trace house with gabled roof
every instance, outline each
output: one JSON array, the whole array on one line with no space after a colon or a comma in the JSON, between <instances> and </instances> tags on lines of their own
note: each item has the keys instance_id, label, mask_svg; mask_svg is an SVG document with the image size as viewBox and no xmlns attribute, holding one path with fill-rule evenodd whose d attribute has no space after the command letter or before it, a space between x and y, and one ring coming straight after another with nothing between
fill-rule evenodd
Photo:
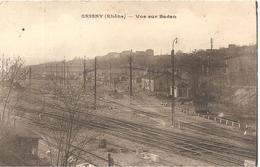
<instances>
[{"instance_id":1,"label":"house with gabled roof","mask_svg":"<svg viewBox=\"0 0 260 167\"><path fill-rule=\"evenodd\" d=\"M149 73L143 76L142 81L142 89L146 91L150 91L153 92L168 95L166 96L172 95L172 90L171 77L171 73L167 72L157 72ZM179 98L190 98L192 95L191 90L191 86L189 80L188 81L187 75L185 75L186 77L182 78L182 75L176 74L175 76L174 97Z\"/></svg>"}]
</instances>

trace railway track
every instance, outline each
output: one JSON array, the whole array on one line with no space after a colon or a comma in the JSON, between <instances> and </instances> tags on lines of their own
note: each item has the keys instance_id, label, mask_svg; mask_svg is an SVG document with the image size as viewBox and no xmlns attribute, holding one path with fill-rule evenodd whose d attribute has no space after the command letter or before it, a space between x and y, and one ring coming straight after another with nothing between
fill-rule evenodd
<instances>
[{"instance_id":1,"label":"railway track","mask_svg":"<svg viewBox=\"0 0 260 167\"><path fill-rule=\"evenodd\" d=\"M212 164L224 166L242 166L245 158L255 159L255 152L247 149L220 142L210 141L190 135L173 132L143 125L125 121L103 116L94 115L90 114L91 116L95 117L95 121L87 121L83 119L80 122L83 126L104 131L109 134L122 138L135 142L164 150L170 152L177 152L194 159L199 159ZM63 107L59 105L46 102L44 103L48 108L57 110L59 112L65 112ZM20 107L19 110L23 110L24 112L39 113L41 112L31 109L27 109ZM57 118L58 119L65 119L56 113L52 114L48 113L48 116ZM83 111L80 111L82 115L89 115ZM35 104L39 104L42 102L39 101Z\"/></svg>"},{"instance_id":2,"label":"railway track","mask_svg":"<svg viewBox=\"0 0 260 167\"><path fill-rule=\"evenodd\" d=\"M155 147L171 152L179 152L184 155L191 157L195 159L200 159L218 165L223 165L227 166L234 165L239 166L243 165L243 160L241 160L241 155L248 154L241 150L238 156L238 150L232 152L233 156L228 155L223 153L223 149L226 149L226 152L231 153L232 148L223 147L222 146L220 150L214 142L213 144L209 141L202 140L197 138L190 138L193 136L187 136L178 134L174 134L171 132L163 130L153 128L142 125L127 122L106 117L99 117L94 121L87 121L81 120L81 124L86 127L96 129L103 130L112 135L120 137L131 141ZM61 116L54 114L48 114L49 116L58 118L62 120ZM34 113L36 111L30 111ZM220 142L216 144L221 144ZM214 144L214 147L211 146Z\"/></svg>"},{"instance_id":3,"label":"railway track","mask_svg":"<svg viewBox=\"0 0 260 167\"><path fill-rule=\"evenodd\" d=\"M215 154L213 160L211 156L206 158L202 153L209 154L213 155L212 154L212 152L190 144L185 144L184 142L178 143L176 143L173 145L172 141L166 140L158 140L158 138L151 138L151 136L141 133L136 133L134 134L123 131L117 132L119 131L112 131L110 126L108 129L108 127L104 128L98 124L88 123L88 127L97 129L98 128L102 129L103 130L108 130L110 131L105 131L109 134L134 142L146 145L153 147L155 147L168 152L177 152L180 154L193 159L202 160L211 164L219 165L224 166L230 166L232 165L241 166L243 162L241 160L239 163L237 159L229 159L231 158L220 154L216 155ZM48 125L44 128L54 128L50 126L52 125ZM39 122L32 120L34 123L38 124ZM187 146L182 146L184 144Z\"/></svg>"},{"instance_id":4,"label":"railway track","mask_svg":"<svg viewBox=\"0 0 260 167\"><path fill-rule=\"evenodd\" d=\"M232 139L236 139L238 141L244 142L252 145L256 143L256 140L251 137L243 136L242 137L242 133L238 134L240 133L236 134L232 133L232 131L225 130L224 128L217 128L213 126L207 125L208 126L203 126L191 123L183 122L181 122L181 127L187 129L197 131L204 134L209 134L215 136L228 138Z\"/></svg>"},{"instance_id":5,"label":"railway track","mask_svg":"<svg viewBox=\"0 0 260 167\"><path fill-rule=\"evenodd\" d=\"M196 130L206 132L204 133L214 134L214 133L210 131L211 130L206 127L200 127L194 126L188 123L183 122L182 123L186 125L184 126L190 126L188 127L196 128ZM44 101L44 105L46 105L51 108L59 110L63 110L63 108L59 105L51 103L45 102ZM37 101L32 101L32 99L30 99L33 104L43 104L43 102L39 101L35 100ZM83 114L87 115L84 111L83 109L82 111L78 111L81 112ZM107 117L106 118L111 120L105 120L107 121L111 121L112 118ZM127 122L125 122L121 120L121 122L125 123ZM217 146L220 143L216 143ZM231 146L229 145L225 144L229 147ZM240 139L246 139L244 138L240 137L242 138ZM218 131L221 129L217 129ZM84 107L83 105L82 108ZM247 141L249 140L244 140ZM124 104L123 106L125 106ZM96 114L95 116L97 116ZM117 121L119 121L118 119ZM212 140L211 142L213 142ZM183 137L183 134L182 135Z\"/></svg>"}]
</instances>

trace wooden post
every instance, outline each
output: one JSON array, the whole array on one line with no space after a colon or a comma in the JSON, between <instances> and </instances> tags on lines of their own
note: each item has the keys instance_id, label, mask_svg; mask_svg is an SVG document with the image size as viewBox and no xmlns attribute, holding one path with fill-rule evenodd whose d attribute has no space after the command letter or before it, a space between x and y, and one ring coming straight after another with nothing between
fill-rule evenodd
<instances>
[{"instance_id":1,"label":"wooden post","mask_svg":"<svg viewBox=\"0 0 260 167\"><path fill-rule=\"evenodd\" d=\"M95 81L94 86L94 104L95 110L97 108L96 103L96 93L97 95L96 89L96 85L97 71L97 59L95 56L95 68L94 81Z\"/></svg>"},{"instance_id":2,"label":"wooden post","mask_svg":"<svg viewBox=\"0 0 260 167\"><path fill-rule=\"evenodd\" d=\"M58 77L58 73L57 70L58 72L57 67L57 63L55 63L55 79L57 84Z\"/></svg>"},{"instance_id":3,"label":"wooden post","mask_svg":"<svg viewBox=\"0 0 260 167\"><path fill-rule=\"evenodd\" d=\"M110 153L108 153L108 167L113 166L114 165L114 161Z\"/></svg>"},{"instance_id":4,"label":"wooden post","mask_svg":"<svg viewBox=\"0 0 260 167\"><path fill-rule=\"evenodd\" d=\"M63 77L64 87L66 84L66 61L64 56L63 69Z\"/></svg>"},{"instance_id":5,"label":"wooden post","mask_svg":"<svg viewBox=\"0 0 260 167\"><path fill-rule=\"evenodd\" d=\"M132 88L132 49L130 54L129 61L129 71L130 69L129 73L130 77L129 78L129 83L130 81L129 86L129 90L130 100L132 97L132 93L133 95Z\"/></svg>"},{"instance_id":6,"label":"wooden post","mask_svg":"<svg viewBox=\"0 0 260 167\"><path fill-rule=\"evenodd\" d=\"M86 60L84 55L83 69L83 87L85 91L86 89Z\"/></svg>"},{"instance_id":7,"label":"wooden post","mask_svg":"<svg viewBox=\"0 0 260 167\"><path fill-rule=\"evenodd\" d=\"M1 68L2 72L2 83L4 80L4 53L2 56L2 64Z\"/></svg>"},{"instance_id":8,"label":"wooden post","mask_svg":"<svg viewBox=\"0 0 260 167\"><path fill-rule=\"evenodd\" d=\"M32 77L31 72L32 74L31 66L29 68L29 88L31 92L31 75Z\"/></svg>"}]
</instances>

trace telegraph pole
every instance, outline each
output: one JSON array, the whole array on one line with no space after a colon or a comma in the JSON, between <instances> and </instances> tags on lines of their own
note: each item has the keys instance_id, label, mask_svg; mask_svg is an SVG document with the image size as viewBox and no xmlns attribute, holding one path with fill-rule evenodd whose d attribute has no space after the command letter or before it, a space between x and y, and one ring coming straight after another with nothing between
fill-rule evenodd
<instances>
[{"instance_id":1,"label":"telegraph pole","mask_svg":"<svg viewBox=\"0 0 260 167\"><path fill-rule=\"evenodd\" d=\"M152 90L151 85L151 68L149 63L148 69L148 73L149 87L148 88L150 92Z\"/></svg>"},{"instance_id":2,"label":"telegraph pole","mask_svg":"<svg viewBox=\"0 0 260 167\"><path fill-rule=\"evenodd\" d=\"M95 81L94 86L94 104L96 110L96 82L97 70L97 66L96 68L97 63L97 59L95 56L95 72L94 76L95 74L94 79L94 83Z\"/></svg>"},{"instance_id":3,"label":"telegraph pole","mask_svg":"<svg viewBox=\"0 0 260 167\"><path fill-rule=\"evenodd\" d=\"M171 54L171 58L172 72L172 107L171 105L172 113L172 126L175 127L175 106L174 87L175 83L174 76L175 69L174 71L174 62L175 64L174 57L174 45L177 44L177 39L176 37L173 41Z\"/></svg>"},{"instance_id":4,"label":"telegraph pole","mask_svg":"<svg viewBox=\"0 0 260 167\"><path fill-rule=\"evenodd\" d=\"M31 75L32 77L31 72L32 74L31 69L31 65L29 68L29 88L31 91Z\"/></svg>"},{"instance_id":5,"label":"telegraph pole","mask_svg":"<svg viewBox=\"0 0 260 167\"><path fill-rule=\"evenodd\" d=\"M63 83L63 79L64 81L63 76L63 67L62 63L63 63L61 60L59 68L59 75L60 77L59 82L61 86Z\"/></svg>"},{"instance_id":6,"label":"telegraph pole","mask_svg":"<svg viewBox=\"0 0 260 167\"><path fill-rule=\"evenodd\" d=\"M47 64L45 64L44 67L44 72L46 76L47 74ZM45 75L45 79L48 79L46 77Z\"/></svg>"},{"instance_id":7,"label":"telegraph pole","mask_svg":"<svg viewBox=\"0 0 260 167\"><path fill-rule=\"evenodd\" d=\"M111 82L112 78L111 73L111 59L109 62L109 78L110 76L109 80L110 88L112 84Z\"/></svg>"},{"instance_id":8,"label":"telegraph pole","mask_svg":"<svg viewBox=\"0 0 260 167\"><path fill-rule=\"evenodd\" d=\"M83 70L83 87L85 91L86 88L86 60L84 55L84 59Z\"/></svg>"},{"instance_id":9,"label":"telegraph pole","mask_svg":"<svg viewBox=\"0 0 260 167\"><path fill-rule=\"evenodd\" d=\"M211 72L211 58L210 58L212 53L213 47L213 38L210 38L211 51L208 57L208 65L209 75Z\"/></svg>"},{"instance_id":10,"label":"telegraph pole","mask_svg":"<svg viewBox=\"0 0 260 167\"><path fill-rule=\"evenodd\" d=\"M57 83L58 76L57 67L57 63L55 63L55 73L56 85Z\"/></svg>"},{"instance_id":11,"label":"telegraph pole","mask_svg":"<svg viewBox=\"0 0 260 167\"><path fill-rule=\"evenodd\" d=\"M167 68L165 71L166 72L167 84L166 83L168 89L169 87L169 76Z\"/></svg>"},{"instance_id":12,"label":"telegraph pole","mask_svg":"<svg viewBox=\"0 0 260 167\"><path fill-rule=\"evenodd\" d=\"M2 56L2 83L4 80L4 53Z\"/></svg>"},{"instance_id":13,"label":"telegraph pole","mask_svg":"<svg viewBox=\"0 0 260 167\"><path fill-rule=\"evenodd\" d=\"M69 66L68 64L66 67L66 78L68 81L70 77Z\"/></svg>"},{"instance_id":14,"label":"telegraph pole","mask_svg":"<svg viewBox=\"0 0 260 167\"><path fill-rule=\"evenodd\" d=\"M130 70L129 68L130 72L130 86L129 91L130 95L129 93L131 99L133 93L132 92L132 49L130 54L129 61L129 66Z\"/></svg>"},{"instance_id":15,"label":"telegraph pole","mask_svg":"<svg viewBox=\"0 0 260 167\"><path fill-rule=\"evenodd\" d=\"M210 39L211 45L211 52L213 48L213 38Z\"/></svg>"},{"instance_id":16,"label":"telegraph pole","mask_svg":"<svg viewBox=\"0 0 260 167\"><path fill-rule=\"evenodd\" d=\"M66 79L66 65L65 67L66 63L65 65L66 61L65 63L65 58L64 56L63 67L63 79L64 85L65 87Z\"/></svg>"},{"instance_id":17,"label":"telegraph pole","mask_svg":"<svg viewBox=\"0 0 260 167\"><path fill-rule=\"evenodd\" d=\"M5 65L5 75L6 79L8 77L7 74L8 76L8 71L7 71L9 64L9 58L6 58L5 62L6 60Z\"/></svg>"}]
</instances>

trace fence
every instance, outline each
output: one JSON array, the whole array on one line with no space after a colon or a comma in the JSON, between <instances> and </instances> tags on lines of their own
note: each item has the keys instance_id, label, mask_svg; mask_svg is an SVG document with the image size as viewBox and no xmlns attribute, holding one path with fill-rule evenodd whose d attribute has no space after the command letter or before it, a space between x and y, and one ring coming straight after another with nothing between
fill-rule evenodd
<instances>
[{"instance_id":1,"label":"fence","mask_svg":"<svg viewBox=\"0 0 260 167\"><path fill-rule=\"evenodd\" d=\"M201 117L205 119L213 120L218 123L221 124L228 125L226 126L231 126L237 128L241 129L239 128L241 128L241 124L237 121L227 119L214 116L209 115L205 115L197 113L197 116Z\"/></svg>"},{"instance_id":2,"label":"fence","mask_svg":"<svg viewBox=\"0 0 260 167\"><path fill-rule=\"evenodd\" d=\"M241 128L241 124L238 121L232 120L227 119L215 116L202 114L196 113L194 111L190 110L190 108L186 106L183 108L182 108L178 106L175 107L180 110L180 111L189 115L190 114L196 115L202 118L215 121L217 123L229 126L240 129Z\"/></svg>"}]
</instances>

